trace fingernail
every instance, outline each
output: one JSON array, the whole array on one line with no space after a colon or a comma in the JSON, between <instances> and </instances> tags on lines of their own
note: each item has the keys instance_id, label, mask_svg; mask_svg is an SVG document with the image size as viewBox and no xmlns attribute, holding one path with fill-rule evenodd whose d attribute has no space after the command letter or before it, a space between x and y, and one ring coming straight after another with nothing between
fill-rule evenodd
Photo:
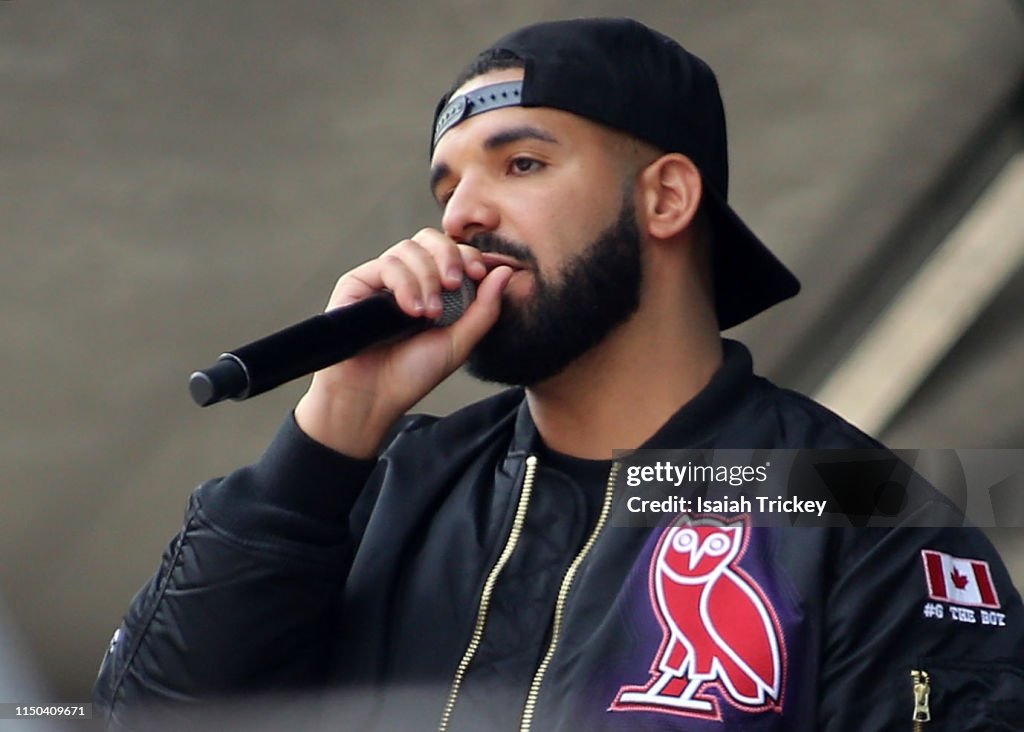
<instances>
[{"instance_id":1,"label":"fingernail","mask_svg":"<svg viewBox=\"0 0 1024 732\"><path fill-rule=\"evenodd\" d=\"M458 268L454 266L449 268L446 275L449 280L457 281L461 282L462 278L462 271Z\"/></svg>"},{"instance_id":2,"label":"fingernail","mask_svg":"<svg viewBox=\"0 0 1024 732\"><path fill-rule=\"evenodd\" d=\"M414 309L418 312L422 312L424 309L424 303L421 297L416 297L413 303Z\"/></svg>"},{"instance_id":3,"label":"fingernail","mask_svg":"<svg viewBox=\"0 0 1024 732\"><path fill-rule=\"evenodd\" d=\"M431 310L436 311L442 311L442 302L439 294L434 293L429 296L429 306Z\"/></svg>"}]
</instances>

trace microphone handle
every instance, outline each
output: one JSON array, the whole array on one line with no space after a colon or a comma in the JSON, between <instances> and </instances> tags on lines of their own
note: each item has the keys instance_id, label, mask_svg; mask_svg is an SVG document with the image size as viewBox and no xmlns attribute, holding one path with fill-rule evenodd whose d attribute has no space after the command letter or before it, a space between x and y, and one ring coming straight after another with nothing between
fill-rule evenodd
<instances>
[{"instance_id":1,"label":"microphone handle","mask_svg":"<svg viewBox=\"0 0 1024 732\"><path fill-rule=\"evenodd\" d=\"M243 400L351 357L368 347L382 342L381 333L388 333L391 339L403 338L433 326L434 322L428 318L411 318L401 310L390 293L383 292L344 307L333 309L300 322L276 333L222 354L212 367L192 373L189 382L190 395L199 406L207 406L226 399Z\"/></svg>"}]
</instances>

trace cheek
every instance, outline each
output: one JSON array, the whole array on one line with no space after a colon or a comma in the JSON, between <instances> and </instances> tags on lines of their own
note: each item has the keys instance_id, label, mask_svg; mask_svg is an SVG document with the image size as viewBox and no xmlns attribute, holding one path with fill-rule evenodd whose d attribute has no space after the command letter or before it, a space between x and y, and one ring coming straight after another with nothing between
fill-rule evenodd
<instances>
[{"instance_id":1,"label":"cheek","mask_svg":"<svg viewBox=\"0 0 1024 732\"><path fill-rule=\"evenodd\" d=\"M600 162L589 161L565 163L536 178L520 180L514 191L510 189L502 219L507 226L505 233L531 248L544 279L556 281L565 261L583 250L617 219L622 205L623 182L621 173Z\"/></svg>"},{"instance_id":2,"label":"cheek","mask_svg":"<svg viewBox=\"0 0 1024 732\"><path fill-rule=\"evenodd\" d=\"M566 260L580 253L602 233L618 216L621 201L619 196L608 196L602 191L586 191L577 183L562 185L556 192L534 197L523 208L520 219L523 223L520 227L521 240L530 247L536 257L543 276L549 279L556 278Z\"/></svg>"}]
</instances>

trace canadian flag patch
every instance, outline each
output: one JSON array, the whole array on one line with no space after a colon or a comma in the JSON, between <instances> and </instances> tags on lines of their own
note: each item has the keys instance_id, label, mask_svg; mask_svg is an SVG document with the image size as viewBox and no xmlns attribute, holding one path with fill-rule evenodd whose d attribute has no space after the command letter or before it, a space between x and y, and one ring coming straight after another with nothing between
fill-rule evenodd
<instances>
[{"instance_id":1,"label":"canadian flag patch","mask_svg":"<svg viewBox=\"0 0 1024 732\"><path fill-rule=\"evenodd\" d=\"M988 563L981 560L958 557L932 550L922 550L922 554L929 598L958 605L997 609L1001 607Z\"/></svg>"}]
</instances>

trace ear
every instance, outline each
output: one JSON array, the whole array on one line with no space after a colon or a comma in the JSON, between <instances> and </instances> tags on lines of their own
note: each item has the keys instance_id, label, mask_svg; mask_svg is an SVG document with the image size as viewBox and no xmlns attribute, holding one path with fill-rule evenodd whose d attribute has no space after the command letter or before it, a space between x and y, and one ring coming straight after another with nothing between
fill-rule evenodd
<instances>
[{"instance_id":1,"label":"ear","mask_svg":"<svg viewBox=\"0 0 1024 732\"><path fill-rule=\"evenodd\" d=\"M702 181L699 171L689 158L679 153L668 153L658 158L640 173L638 186L641 204L644 209L644 223L648 234L659 239L669 239L686 229L695 218L702 195Z\"/></svg>"}]
</instances>

